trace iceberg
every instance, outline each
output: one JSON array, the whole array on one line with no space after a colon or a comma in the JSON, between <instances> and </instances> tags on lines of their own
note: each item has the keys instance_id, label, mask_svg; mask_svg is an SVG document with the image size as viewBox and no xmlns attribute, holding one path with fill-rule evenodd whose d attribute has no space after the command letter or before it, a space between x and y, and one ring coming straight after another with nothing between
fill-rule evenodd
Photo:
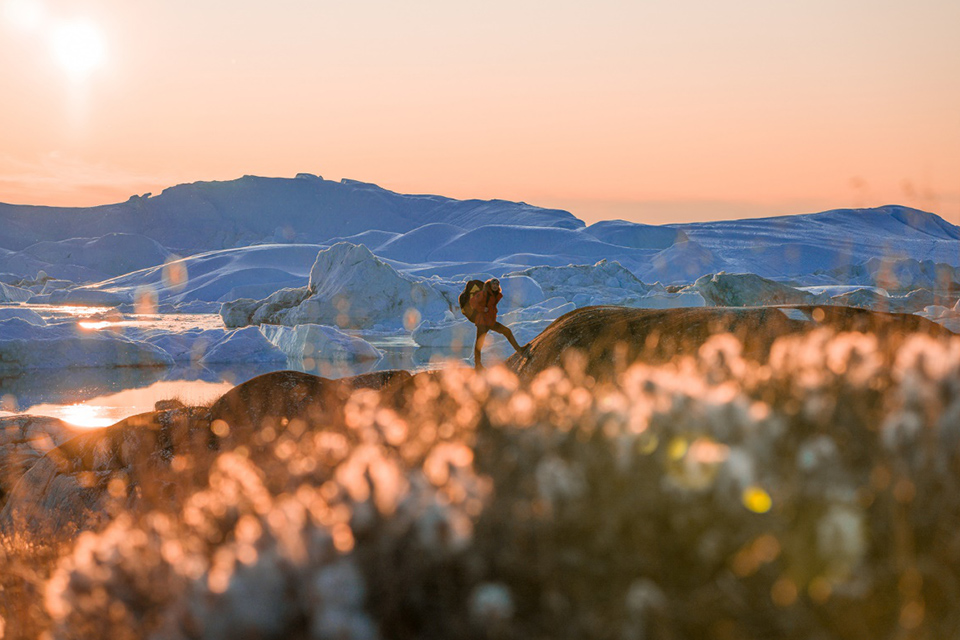
<instances>
[{"instance_id":1,"label":"iceberg","mask_svg":"<svg viewBox=\"0 0 960 640\"><path fill-rule=\"evenodd\" d=\"M341 242L319 252L311 270L307 290L282 290L263 300L225 304L220 311L226 325L235 326L249 317L248 323L285 325L314 324L329 326L367 328L377 327L397 329L406 326L411 329L423 318L439 318L452 308L452 303L427 280L404 274L376 256L365 246Z\"/></svg>"}]
</instances>

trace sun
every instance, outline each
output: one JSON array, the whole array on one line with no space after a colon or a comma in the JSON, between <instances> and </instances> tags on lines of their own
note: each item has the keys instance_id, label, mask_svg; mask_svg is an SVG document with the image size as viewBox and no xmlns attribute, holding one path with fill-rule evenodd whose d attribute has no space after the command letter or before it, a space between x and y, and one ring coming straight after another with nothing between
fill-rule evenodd
<instances>
[{"instance_id":1,"label":"sun","mask_svg":"<svg viewBox=\"0 0 960 640\"><path fill-rule=\"evenodd\" d=\"M58 25L52 32L51 41L54 57L71 78L75 80L82 80L103 63L106 52L104 40L99 29L92 22L79 20Z\"/></svg>"}]
</instances>

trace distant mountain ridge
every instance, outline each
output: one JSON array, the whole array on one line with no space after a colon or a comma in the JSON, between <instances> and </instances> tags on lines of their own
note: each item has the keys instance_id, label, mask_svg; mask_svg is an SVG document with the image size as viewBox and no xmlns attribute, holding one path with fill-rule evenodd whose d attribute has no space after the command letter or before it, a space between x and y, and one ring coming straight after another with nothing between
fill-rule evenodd
<instances>
[{"instance_id":1,"label":"distant mountain ridge","mask_svg":"<svg viewBox=\"0 0 960 640\"><path fill-rule=\"evenodd\" d=\"M97 282L161 264L171 254L197 257L190 262L192 276L235 261L258 271L258 283L300 282L304 267L279 256L297 257L344 240L363 245L404 272L425 276L451 277L466 274L504 274L532 267L616 261L647 283L690 284L703 275L720 272L756 274L766 278L816 284L836 282L832 274L851 273L869 261L917 261L925 274L939 264L960 267L960 228L934 214L897 205L765 218L662 225L649 225L619 220L603 221L588 226L570 212L502 200L458 200L436 195L405 195L355 180L330 181L307 173L291 178L244 177L224 182L198 182L170 187L157 196L134 196L124 203L85 208L64 208L0 204L0 281L14 285L43 271L51 277L79 283ZM237 252L254 245L275 245L270 251L256 251L241 259Z\"/></svg>"},{"instance_id":2,"label":"distant mountain ridge","mask_svg":"<svg viewBox=\"0 0 960 640\"><path fill-rule=\"evenodd\" d=\"M577 229L586 225L569 212L502 200L457 200L441 196L399 194L375 185L352 180L331 181L308 174L300 174L295 178L272 178L248 176L229 181L188 183L167 188L159 196L133 196L124 203L78 208L0 204L0 219L5 227L0 235L0 248L17 252L37 242L99 237L111 233L139 234L152 239L173 251L186 253L243 246L268 240L307 242L324 242L331 238L351 236L372 229L403 233L438 220L467 230L490 224L520 225Z\"/></svg>"}]
</instances>

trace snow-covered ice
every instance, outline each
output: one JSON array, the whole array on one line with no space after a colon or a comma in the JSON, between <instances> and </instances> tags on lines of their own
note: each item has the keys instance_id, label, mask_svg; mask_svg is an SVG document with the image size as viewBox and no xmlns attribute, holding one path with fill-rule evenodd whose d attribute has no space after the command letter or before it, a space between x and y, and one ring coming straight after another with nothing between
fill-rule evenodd
<instances>
[{"instance_id":1,"label":"snow-covered ice","mask_svg":"<svg viewBox=\"0 0 960 640\"><path fill-rule=\"evenodd\" d=\"M165 351L149 343L127 339L121 335L107 331L89 331L79 328L75 323L65 323L49 326L40 326L22 318L15 317L0 321L0 370L15 373L20 370L38 368L169 366L175 362Z\"/></svg>"}]
</instances>

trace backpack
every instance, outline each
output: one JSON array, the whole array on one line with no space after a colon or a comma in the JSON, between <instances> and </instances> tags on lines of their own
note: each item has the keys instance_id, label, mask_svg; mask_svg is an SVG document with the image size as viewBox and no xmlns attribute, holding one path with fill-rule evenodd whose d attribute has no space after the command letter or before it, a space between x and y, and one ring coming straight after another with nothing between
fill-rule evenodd
<instances>
[{"instance_id":1,"label":"backpack","mask_svg":"<svg viewBox=\"0 0 960 640\"><path fill-rule=\"evenodd\" d=\"M470 298L474 292L474 288L481 290L484 283L480 280L469 280L466 284L463 291L459 296L458 301L462 312L469 320L473 321L473 317L476 312L469 304Z\"/></svg>"}]
</instances>

